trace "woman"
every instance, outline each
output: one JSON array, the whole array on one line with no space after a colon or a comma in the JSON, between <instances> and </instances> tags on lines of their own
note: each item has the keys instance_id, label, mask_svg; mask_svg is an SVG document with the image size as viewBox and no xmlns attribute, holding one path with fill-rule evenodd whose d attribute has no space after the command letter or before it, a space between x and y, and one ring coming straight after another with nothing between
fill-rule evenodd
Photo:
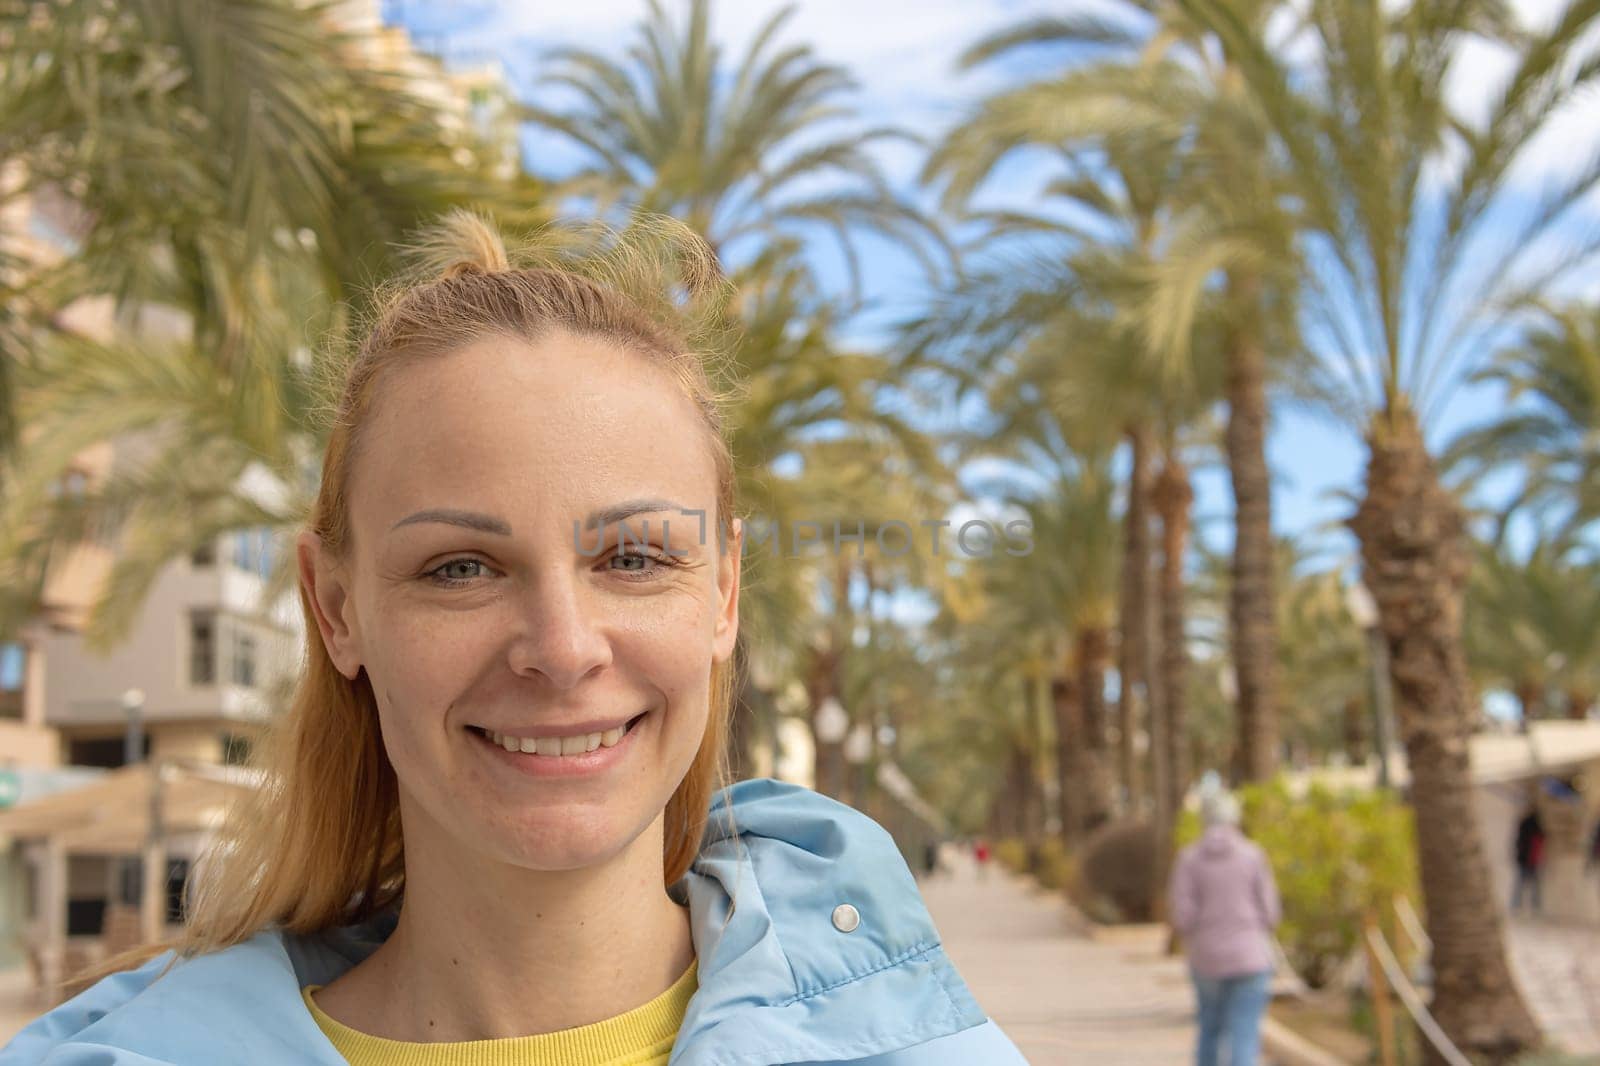
<instances>
[{"instance_id":1,"label":"woman","mask_svg":"<svg viewBox=\"0 0 1600 1066\"><path fill-rule=\"evenodd\" d=\"M0 1056L0 1063L99 1064L739 1064L856 1062L873 1066L1023 1062L954 972L892 838L866 817L808 790L760 779L723 788L743 530L734 515L734 470L692 315L668 301L673 290L719 298L707 252L686 236L669 240L676 284L653 270L637 239L582 269L511 268L499 239L480 219L458 212L422 245L437 276L392 297L347 370L310 522L296 544L309 656L269 766L276 772L207 860L182 941L132 971L112 974L30 1026Z\"/></svg>"},{"instance_id":2,"label":"woman","mask_svg":"<svg viewBox=\"0 0 1600 1066\"><path fill-rule=\"evenodd\" d=\"M1199 1033L1197 1049L1197 1066L1217 1066L1220 1045L1227 1040L1230 1066L1254 1066L1258 1057L1260 1020L1268 1004L1273 966L1271 935L1281 919L1281 904L1273 875L1261 849L1239 831L1240 810L1237 800L1219 786L1202 790L1201 814L1205 827L1201 839L1181 850L1174 866L1170 886L1169 918L1184 942L1196 995Z\"/></svg>"}]
</instances>

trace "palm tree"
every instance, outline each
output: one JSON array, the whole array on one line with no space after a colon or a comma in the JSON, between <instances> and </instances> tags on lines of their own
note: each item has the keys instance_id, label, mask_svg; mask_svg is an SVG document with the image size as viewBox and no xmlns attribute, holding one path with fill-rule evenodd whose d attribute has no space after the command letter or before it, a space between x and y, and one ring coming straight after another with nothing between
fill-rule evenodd
<instances>
[{"instance_id":1,"label":"palm tree","mask_svg":"<svg viewBox=\"0 0 1600 1066\"><path fill-rule=\"evenodd\" d=\"M1090 460L1058 464L1044 487L1011 498L1028 516L1036 546L1046 545L1044 553L1011 558L995 568L992 597L1024 603L1046 600L1057 614L1060 636L1055 668L1049 671L1051 702L1056 728L1063 839L1073 846L1113 815L1112 772L1104 695L1115 613L1118 540L1109 464Z\"/></svg>"},{"instance_id":2,"label":"palm tree","mask_svg":"<svg viewBox=\"0 0 1600 1066\"><path fill-rule=\"evenodd\" d=\"M390 71L365 54L365 38L340 29L330 8L275 0L210 0L202 10L175 0L109 7L94 0L67 0L42 19L24 6L0 16L7 41L0 146L26 173L13 196L57 188L84 216L73 261L88 291L179 307L192 316L198 341L220 359L248 359L251 323L271 274L260 269L263 259L304 253L302 265L343 299L357 296L392 264L391 249L401 236L446 206L470 201L495 211L509 224L542 220L531 180L497 173L495 154L458 115L424 99L407 81L426 75Z\"/></svg>"},{"instance_id":3,"label":"palm tree","mask_svg":"<svg viewBox=\"0 0 1600 1066\"><path fill-rule=\"evenodd\" d=\"M1082 793L1086 775L1069 776L1082 762L1070 749L1082 741L1081 730L1066 728L1051 699L1051 690L1075 681L1056 672L1062 649L1070 639L1053 585L1036 579L1035 569L1041 563L1034 555L990 559L963 565L943 589L939 613L924 636L930 670L940 698L949 702L919 733L920 741L948 737L943 766L924 764L919 768L932 778L953 780L943 791L962 808L970 806L974 783L998 771L1001 779L986 790L992 798L988 830L1002 836L1020 836L1031 846L1041 843L1049 812L1044 781L1053 779L1060 804L1060 831L1067 832L1086 805ZM979 752L982 762L969 762Z\"/></svg>"},{"instance_id":4,"label":"palm tree","mask_svg":"<svg viewBox=\"0 0 1600 1066\"><path fill-rule=\"evenodd\" d=\"M924 315L905 324L903 373L931 361L962 395L988 388L999 404L1015 408L1013 416L1030 404L1044 404L1059 427L1068 427L1075 442L1091 451L1109 450L1120 436L1128 445L1132 472L1126 495L1117 642L1119 779L1130 806L1138 796L1133 742L1140 716L1140 699L1155 676L1154 600L1150 593L1150 487L1148 473L1153 441L1148 421L1148 395L1162 374L1151 364L1130 310L1140 296L1138 257L1156 240L1161 184L1142 179L1163 173L1161 162L1128 152L1128 158L1114 157L1110 173L1130 179L1060 181L1051 192L1096 216L1089 228L1118 233L1126 246L1116 254L1088 241L1080 230L1047 218L1016 215L979 216L992 227L970 255L980 265L965 272L957 285L933 296ZM926 176L940 175L966 161L941 145L930 159ZM1013 235L1026 238L1020 247L1010 245Z\"/></svg>"},{"instance_id":5,"label":"palm tree","mask_svg":"<svg viewBox=\"0 0 1600 1066\"><path fill-rule=\"evenodd\" d=\"M1104 183L1095 179L1099 152L1110 151L1122 185L1134 176L1145 196L1131 195L1134 207L1159 208L1162 215L1142 214L1139 236L1148 241L1158 217L1174 234L1162 253L1143 327L1149 342L1169 361L1184 361L1195 310L1210 298L1219 274L1226 377L1228 467L1235 498L1233 567L1229 619L1238 678L1238 719L1241 768L1250 780L1270 777L1277 758L1276 628L1269 475L1265 459L1266 395L1270 353L1290 354L1297 348L1291 318L1294 252L1281 192L1282 176L1264 151L1265 123L1225 56L1206 48L1196 25L1170 4L1127 3L1110 16L1041 17L1010 26L973 45L962 59L966 67L1009 57L1020 49L1056 45L1093 60L989 97L931 159L928 173L951 177L950 193L964 197L1015 148L1085 153L1094 163L1056 187L1098 214L1106 204ZM1241 4L1240 15L1254 24L1264 23L1277 4ZM1137 145L1145 167L1135 176L1114 161L1129 157L1128 145ZM1134 439L1136 482L1142 477L1147 441ZM1129 569L1128 595L1137 596L1136 570Z\"/></svg>"},{"instance_id":6,"label":"palm tree","mask_svg":"<svg viewBox=\"0 0 1600 1066\"><path fill-rule=\"evenodd\" d=\"M1468 590L1465 624L1467 647L1474 675L1489 684L1502 686L1517 697L1525 724L1542 716L1541 711L1559 695L1568 718L1586 719L1600 690L1600 602L1600 565L1591 558L1574 558L1575 548L1552 540L1536 544L1522 559L1513 555L1508 546L1483 547Z\"/></svg>"},{"instance_id":7,"label":"palm tree","mask_svg":"<svg viewBox=\"0 0 1600 1066\"><path fill-rule=\"evenodd\" d=\"M760 254L773 242L825 232L835 237L859 293L858 233L869 230L893 239L937 270L930 249L938 249L943 239L919 210L895 194L872 152L878 144L909 139L904 133L887 127L860 128L851 99L858 85L843 68L820 61L808 46L777 43L794 8L782 8L763 22L735 66L726 65L722 47L711 38L712 0L691 0L679 25L659 0L649 0L648 13L624 62L574 47L554 51L546 84L571 91L580 101L565 110L527 106L526 117L575 141L592 156L591 162L560 184L564 191L600 204L670 214L686 222L729 262Z\"/></svg>"},{"instance_id":8,"label":"palm tree","mask_svg":"<svg viewBox=\"0 0 1600 1066\"><path fill-rule=\"evenodd\" d=\"M1184 13L1216 36L1272 127L1272 152L1286 162L1301 211L1302 242L1313 268L1306 291L1316 391L1363 432L1369 449L1365 494L1350 525L1360 541L1365 581L1377 600L1409 763L1436 983L1435 1012L1444 1030L1464 1051L1500 1062L1539 1042L1538 1029L1512 980L1474 806L1466 737L1474 725L1461 632L1462 593L1469 566L1461 509L1442 486L1424 437L1442 397L1516 321L1517 309L1594 251L1594 241L1563 247L1566 211L1592 190L1598 172L1591 167L1555 180L1531 210L1508 209L1509 173L1589 75L1574 79L1569 59L1598 13L1593 4L1573 4L1546 31L1518 28L1500 4L1384 6L1374 0L1313 0L1297 25L1306 38L1289 54L1230 0L1178 0ZM1463 39L1485 35L1510 50L1514 66L1481 125L1458 113L1444 92Z\"/></svg>"},{"instance_id":9,"label":"palm tree","mask_svg":"<svg viewBox=\"0 0 1600 1066\"><path fill-rule=\"evenodd\" d=\"M1375 739L1365 720L1366 645L1346 606L1341 572L1337 568L1303 572L1306 562L1291 541L1278 541L1279 583L1284 592L1280 600L1280 670L1295 698L1285 704L1284 731L1289 744L1319 762L1340 750L1354 762L1361 761Z\"/></svg>"},{"instance_id":10,"label":"palm tree","mask_svg":"<svg viewBox=\"0 0 1600 1066\"><path fill-rule=\"evenodd\" d=\"M1557 536L1575 529L1600 514L1600 445L1596 444L1600 421L1600 311L1580 304L1538 308L1539 320L1523 335L1501 348L1472 380L1500 384L1508 392L1505 415L1461 434L1447 449L1443 463L1453 483L1470 484L1492 469L1519 468L1523 479L1517 499L1505 510L1498 529L1501 538L1512 515L1525 512L1558 525Z\"/></svg>"},{"instance_id":11,"label":"palm tree","mask_svg":"<svg viewBox=\"0 0 1600 1066\"><path fill-rule=\"evenodd\" d=\"M893 368L887 355L842 346L836 339L840 312L817 291L806 270L781 264L796 257L794 244L783 240L735 276L735 298L727 317L738 323L737 362L721 385L734 399L726 416L733 452L739 459L739 500L763 529L786 535L801 521L854 531L858 522L869 546L883 523L916 514L941 513L950 494L947 475L929 437L880 407ZM839 577L831 564L758 545L746 557L747 578L741 600L741 658L757 649L773 685L779 678L806 677L814 695L813 708L828 695L839 696L845 650L833 625L839 620L814 609L819 585L832 587ZM744 672L734 740L741 768L750 767L755 735L769 729L773 692L759 691L748 671ZM903 561L912 580L919 571L916 556Z\"/></svg>"},{"instance_id":12,"label":"palm tree","mask_svg":"<svg viewBox=\"0 0 1600 1066\"><path fill-rule=\"evenodd\" d=\"M1366 666L1364 637L1347 612L1343 584L1343 566L1320 566L1295 539L1279 538L1275 546L1276 584L1278 588L1279 671L1293 697L1284 701L1281 725L1285 749L1320 763L1336 752L1344 752L1353 763L1361 761L1370 738L1364 715ZM1221 630L1227 607L1226 586L1231 577L1229 560L1206 553L1195 588L1205 630ZM1231 662L1220 656L1213 657L1219 669L1231 670Z\"/></svg>"}]
</instances>

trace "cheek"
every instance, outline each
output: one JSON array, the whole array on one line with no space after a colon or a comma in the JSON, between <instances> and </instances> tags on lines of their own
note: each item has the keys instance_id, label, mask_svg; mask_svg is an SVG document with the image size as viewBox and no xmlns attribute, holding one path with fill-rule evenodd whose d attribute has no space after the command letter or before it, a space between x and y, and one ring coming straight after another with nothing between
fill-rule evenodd
<instances>
[{"instance_id":1,"label":"cheek","mask_svg":"<svg viewBox=\"0 0 1600 1066\"><path fill-rule=\"evenodd\" d=\"M638 613L618 629L618 657L625 656L630 666L652 677L669 696L703 683L712 660L712 640L714 617L707 605L686 599L674 604L661 604L659 609Z\"/></svg>"},{"instance_id":2,"label":"cheek","mask_svg":"<svg viewBox=\"0 0 1600 1066\"><path fill-rule=\"evenodd\" d=\"M376 657L385 676L396 691L432 695L459 685L463 678L482 667L483 657L493 651L495 633L504 629L487 619L469 620L469 616L422 612L412 612L392 618L381 636Z\"/></svg>"},{"instance_id":3,"label":"cheek","mask_svg":"<svg viewBox=\"0 0 1600 1066\"><path fill-rule=\"evenodd\" d=\"M414 764L429 742L428 738L437 734L444 715L481 672L485 656L491 652L486 635L495 627L462 624L445 618L418 615L389 618L368 656L368 677L378 701L385 745L396 765Z\"/></svg>"}]
</instances>

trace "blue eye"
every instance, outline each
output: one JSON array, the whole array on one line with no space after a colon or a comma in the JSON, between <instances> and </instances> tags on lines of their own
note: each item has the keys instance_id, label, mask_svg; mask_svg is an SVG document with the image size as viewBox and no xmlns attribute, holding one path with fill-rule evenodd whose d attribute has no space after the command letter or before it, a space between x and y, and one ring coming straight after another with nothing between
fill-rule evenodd
<instances>
[{"instance_id":1,"label":"blue eye","mask_svg":"<svg viewBox=\"0 0 1600 1066\"><path fill-rule=\"evenodd\" d=\"M666 570L682 564L679 558L662 553L634 551L622 551L612 557L607 561L613 563L619 560L638 560L645 563L653 563L658 565L623 568L613 568L613 572L637 575L642 579L653 579Z\"/></svg>"},{"instance_id":2,"label":"blue eye","mask_svg":"<svg viewBox=\"0 0 1600 1066\"><path fill-rule=\"evenodd\" d=\"M443 573L450 568L463 566L477 567L481 570L486 568L486 564L479 560L468 557L464 557L447 561L424 575L437 584L449 587L457 587L472 583L466 578L456 578L447 576Z\"/></svg>"}]
</instances>

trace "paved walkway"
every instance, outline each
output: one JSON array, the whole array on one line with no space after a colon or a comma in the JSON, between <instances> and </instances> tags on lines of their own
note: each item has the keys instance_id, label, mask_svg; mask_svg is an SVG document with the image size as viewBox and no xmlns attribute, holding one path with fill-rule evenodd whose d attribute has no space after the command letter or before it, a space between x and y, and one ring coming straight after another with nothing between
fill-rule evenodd
<instances>
[{"instance_id":1,"label":"paved walkway","mask_svg":"<svg viewBox=\"0 0 1600 1066\"><path fill-rule=\"evenodd\" d=\"M1511 922L1509 938L1514 971L1526 998L1545 1031L1572 1054L1600 1055L1600 927L1556 923L1519 917Z\"/></svg>"},{"instance_id":2,"label":"paved walkway","mask_svg":"<svg viewBox=\"0 0 1600 1066\"><path fill-rule=\"evenodd\" d=\"M922 891L950 956L980 1003L1034 1066L1090 1064L1097 1066L1179 1066L1192 1060L1194 1035L1191 991L1181 961L1161 956L1164 941L1160 930L1142 927L1089 939L1080 919L1062 899L1009 874L993 862L981 880L970 860L946 849L954 871L921 882Z\"/></svg>"}]
</instances>

